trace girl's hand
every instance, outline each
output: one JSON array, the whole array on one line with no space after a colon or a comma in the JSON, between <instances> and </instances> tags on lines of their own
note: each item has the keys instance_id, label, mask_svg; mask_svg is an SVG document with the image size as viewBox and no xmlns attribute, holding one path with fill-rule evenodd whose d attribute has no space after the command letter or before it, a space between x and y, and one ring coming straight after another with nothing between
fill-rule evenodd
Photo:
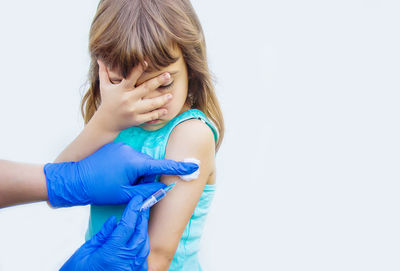
<instances>
[{"instance_id":1,"label":"girl's hand","mask_svg":"<svg viewBox=\"0 0 400 271\"><path fill-rule=\"evenodd\" d=\"M165 73L160 75L147 81L139 86L135 87L137 81L147 67L143 67L143 65L139 65L134 68L126 79L123 79L119 84L114 84L110 81L108 69L102 61L98 60L99 68L100 89L101 99L101 104L92 119L98 123L104 132L115 133L132 126L136 126L149 121L156 120L167 113L167 109L161 108L164 105L172 98L172 94L166 94L150 99L143 99L147 94L153 90L166 83L170 80L170 73Z\"/></svg>"},{"instance_id":2,"label":"girl's hand","mask_svg":"<svg viewBox=\"0 0 400 271\"><path fill-rule=\"evenodd\" d=\"M161 108L172 98L171 94L160 95L151 99L143 98L150 92L156 89L161 85L168 83L170 80L170 74L165 73L151 79L135 87L136 83L146 68L141 65L134 67L128 77L117 84L114 84L110 81L108 68L99 60L99 72L101 103L99 107L93 116L79 135L57 158L55 162L79 161L93 153L102 146L114 140L118 135L120 131L132 126L136 126L149 121L157 119L167 113L167 109Z\"/></svg>"}]
</instances>

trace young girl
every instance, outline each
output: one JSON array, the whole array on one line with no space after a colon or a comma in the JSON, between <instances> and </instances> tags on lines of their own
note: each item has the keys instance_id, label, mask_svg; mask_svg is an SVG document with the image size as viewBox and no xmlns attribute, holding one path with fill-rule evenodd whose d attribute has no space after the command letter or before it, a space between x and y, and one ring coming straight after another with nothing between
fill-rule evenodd
<instances>
[{"instance_id":1,"label":"young girl","mask_svg":"<svg viewBox=\"0 0 400 271\"><path fill-rule=\"evenodd\" d=\"M113 140L126 143L135 149L158 159L163 158L181 161L187 158L194 158L200 161L200 176L191 182L182 181L178 176L163 175L155 180L168 184L178 181L174 189L170 191L166 197L151 209L149 224L149 234L151 251L148 258L148 270L201 270L197 257L203 227L215 190L215 153L222 141L224 130L223 117L216 97L207 63L204 36L198 19L189 0L104 0L100 4L91 27L89 48L92 60L90 74L90 87L82 100L82 109L86 125L84 132L59 156L57 162L78 160L90 154L105 143ZM96 233L111 215L120 218L125 206L91 206L91 210L87 239ZM103 102L105 96L112 97L116 93L129 96L118 106ZM110 128L108 132L96 130L96 123L105 122ZM146 113L142 105L152 99L151 106L158 109ZM123 105L133 101L131 111L126 110L124 114L119 114ZM127 112L138 113L133 121ZM132 127L125 129L128 122Z\"/></svg>"}]
</instances>

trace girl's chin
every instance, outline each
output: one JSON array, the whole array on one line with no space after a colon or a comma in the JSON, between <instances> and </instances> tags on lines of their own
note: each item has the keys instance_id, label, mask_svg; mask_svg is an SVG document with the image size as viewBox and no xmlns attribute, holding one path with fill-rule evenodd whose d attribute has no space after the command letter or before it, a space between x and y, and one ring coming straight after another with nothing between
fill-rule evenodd
<instances>
[{"instance_id":1,"label":"girl's chin","mask_svg":"<svg viewBox=\"0 0 400 271\"><path fill-rule=\"evenodd\" d=\"M159 119L155 119L157 120L154 120L144 123L147 124L151 125L156 124L160 124L158 123L163 122Z\"/></svg>"},{"instance_id":2,"label":"girl's chin","mask_svg":"<svg viewBox=\"0 0 400 271\"><path fill-rule=\"evenodd\" d=\"M163 120L158 119L156 120L155 120L143 123L140 127L146 130L157 130L163 127L167 122Z\"/></svg>"}]
</instances>

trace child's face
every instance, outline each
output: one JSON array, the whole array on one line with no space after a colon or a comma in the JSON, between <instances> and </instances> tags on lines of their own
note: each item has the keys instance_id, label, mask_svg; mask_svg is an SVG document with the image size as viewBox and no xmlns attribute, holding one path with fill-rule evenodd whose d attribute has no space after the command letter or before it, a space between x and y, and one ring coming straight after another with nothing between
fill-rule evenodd
<instances>
[{"instance_id":1,"label":"child's face","mask_svg":"<svg viewBox=\"0 0 400 271\"><path fill-rule=\"evenodd\" d=\"M139 86L146 81L162 74L162 73L169 72L171 76L170 81L157 89L152 91L146 96L143 98L154 98L169 93L173 95L172 99L162 107L168 110L168 113L157 120L145 123L141 125L142 128L148 130L156 130L161 128L176 116L190 108L185 103L188 91L188 75L186 65L184 59L180 50L176 50L176 56L180 58L174 63L160 70L149 72L144 72L138 80L135 86ZM112 71L109 71L109 76L111 81L117 83L122 80L121 76Z\"/></svg>"}]
</instances>

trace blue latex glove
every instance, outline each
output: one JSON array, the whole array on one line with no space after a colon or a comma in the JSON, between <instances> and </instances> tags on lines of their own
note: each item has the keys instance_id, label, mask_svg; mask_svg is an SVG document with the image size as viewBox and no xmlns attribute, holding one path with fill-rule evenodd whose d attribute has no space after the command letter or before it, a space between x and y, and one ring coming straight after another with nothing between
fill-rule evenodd
<instances>
[{"instance_id":1,"label":"blue latex glove","mask_svg":"<svg viewBox=\"0 0 400 271\"><path fill-rule=\"evenodd\" d=\"M157 160L145 154L136 151L126 144L113 142L104 146L88 157L78 162L54 163L49 163L44 166L44 172L46 177L49 201L53 207L65 207L79 205L93 204L97 205L120 204L126 204L134 196L139 194L145 197L149 197L149 190L153 191L165 187L160 183L154 183L149 186L135 185L136 180L143 177L148 181L154 180L155 176L160 174L179 175L183 175L190 174L198 169L198 165L191 163L186 163L169 160Z\"/></svg>"},{"instance_id":2,"label":"blue latex glove","mask_svg":"<svg viewBox=\"0 0 400 271\"><path fill-rule=\"evenodd\" d=\"M140 207L144 199L140 196L135 196L129 203L125 210L121 220L117 226L116 217L112 217L107 220L100 231L76 251L60 270L63 271L93 271L98 271L147 270L147 257L150 251L149 239L147 230L149 211L139 212Z\"/></svg>"}]
</instances>

